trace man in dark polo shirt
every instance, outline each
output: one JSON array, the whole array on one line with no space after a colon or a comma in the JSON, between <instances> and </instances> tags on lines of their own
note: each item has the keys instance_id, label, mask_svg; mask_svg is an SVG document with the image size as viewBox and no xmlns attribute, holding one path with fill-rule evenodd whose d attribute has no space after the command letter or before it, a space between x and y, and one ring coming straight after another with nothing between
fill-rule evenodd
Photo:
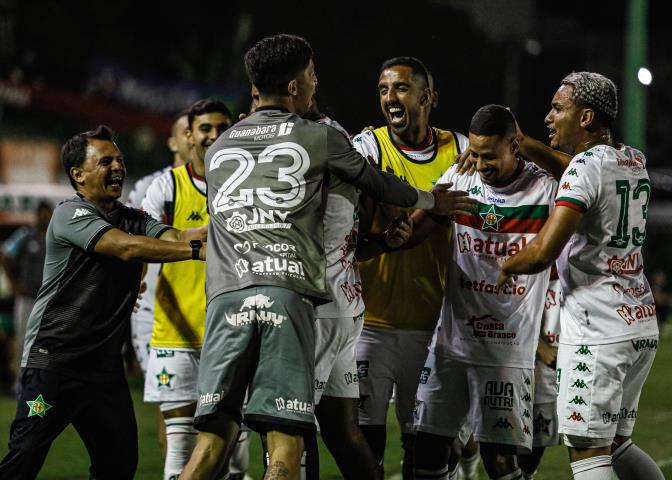
<instances>
[{"instance_id":1,"label":"man in dark polo shirt","mask_svg":"<svg viewBox=\"0 0 672 480\"><path fill-rule=\"evenodd\" d=\"M129 326L129 318L139 290L143 262L168 262L205 258L201 242L202 229L182 232L159 223L143 212L123 206L118 200L126 173L123 156L114 142L109 128L100 125L96 130L76 135L66 142L60 154L64 168L77 194L56 207L47 234L47 247L43 283L28 321L21 375L22 390L10 434L9 451L0 464L0 479L34 479L39 472L53 441L69 423L78 431L91 457L90 475L96 479L132 479L137 466L137 429L129 390L124 376L121 348Z\"/></svg>"}]
</instances>

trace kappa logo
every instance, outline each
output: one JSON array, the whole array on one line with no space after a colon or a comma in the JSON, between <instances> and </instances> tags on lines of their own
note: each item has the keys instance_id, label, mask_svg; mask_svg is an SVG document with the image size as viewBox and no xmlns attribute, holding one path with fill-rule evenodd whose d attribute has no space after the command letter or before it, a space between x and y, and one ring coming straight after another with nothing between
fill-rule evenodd
<instances>
[{"instance_id":1,"label":"kappa logo","mask_svg":"<svg viewBox=\"0 0 672 480\"><path fill-rule=\"evenodd\" d=\"M578 362L576 366L576 367L573 368L574 371L578 371L584 373L586 372L591 373L591 371L585 362Z\"/></svg>"},{"instance_id":2,"label":"kappa logo","mask_svg":"<svg viewBox=\"0 0 672 480\"><path fill-rule=\"evenodd\" d=\"M654 304L650 304L648 305L636 305L634 308L629 305L623 305L616 310L616 311L626 323L628 326L639 320L643 320L655 318L656 316L656 309Z\"/></svg>"},{"instance_id":3,"label":"kappa logo","mask_svg":"<svg viewBox=\"0 0 672 480\"><path fill-rule=\"evenodd\" d=\"M584 355L588 355L592 356L592 353L587 345L583 345L574 353L577 354Z\"/></svg>"},{"instance_id":4,"label":"kappa logo","mask_svg":"<svg viewBox=\"0 0 672 480\"><path fill-rule=\"evenodd\" d=\"M281 397L275 398L276 409L279 411L285 411L309 415L311 415L313 411L313 405L311 402L301 401L295 398L293 399L285 399Z\"/></svg>"},{"instance_id":5,"label":"kappa logo","mask_svg":"<svg viewBox=\"0 0 672 480\"><path fill-rule=\"evenodd\" d=\"M477 195L482 196L482 190L480 186L474 186L468 191L473 195Z\"/></svg>"},{"instance_id":6,"label":"kappa logo","mask_svg":"<svg viewBox=\"0 0 672 480\"><path fill-rule=\"evenodd\" d=\"M497 421L493 426L493 428L508 429L514 429L513 425L509 422L508 418L504 417L499 417Z\"/></svg>"},{"instance_id":7,"label":"kappa logo","mask_svg":"<svg viewBox=\"0 0 672 480\"><path fill-rule=\"evenodd\" d=\"M565 182L561 185L560 189L563 190L571 190L571 184L569 182Z\"/></svg>"},{"instance_id":8,"label":"kappa logo","mask_svg":"<svg viewBox=\"0 0 672 480\"><path fill-rule=\"evenodd\" d=\"M531 416L528 409L524 409L523 414L522 412L522 417L525 418L531 418Z\"/></svg>"},{"instance_id":9,"label":"kappa logo","mask_svg":"<svg viewBox=\"0 0 672 480\"><path fill-rule=\"evenodd\" d=\"M580 422L578 421L585 423L585 421L581 414L576 412L572 412L572 413L568 418L567 416L567 420L571 420L576 422Z\"/></svg>"},{"instance_id":10,"label":"kappa logo","mask_svg":"<svg viewBox=\"0 0 672 480\"><path fill-rule=\"evenodd\" d=\"M71 216L71 220L77 218L87 215L91 214L91 212L85 208L76 208L76 209L72 217Z\"/></svg>"},{"instance_id":11,"label":"kappa logo","mask_svg":"<svg viewBox=\"0 0 672 480\"><path fill-rule=\"evenodd\" d=\"M572 388L588 389L588 385L585 382L585 381L581 379L577 379L571 387Z\"/></svg>"},{"instance_id":12,"label":"kappa logo","mask_svg":"<svg viewBox=\"0 0 672 480\"><path fill-rule=\"evenodd\" d=\"M633 253L624 258L620 258L616 256L613 256L607 260L608 269L609 273L617 276L628 275L634 275L639 273L643 270L643 265L641 261L640 253Z\"/></svg>"},{"instance_id":13,"label":"kappa logo","mask_svg":"<svg viewBox=\"0 0 672 480\"><path fill-rule=\"evenodd\" d=\"M188 216L187 221L203 221L203 218L199 211L192 211L190 215Z\"/></svg>"},{"instance_id":14,"label":"kappa logo","mask_svg":"<svg viewBox=\"0 0 672 480\"><path fill-rule=\"evenodd\" d=\"M523 433L529 436L531 436L531 433L528 426L524 424Z\"/></svg>"},{"instance_id":15,"label":"kappa logo","mask_svg":"<svg viewBox=\"0 0 672 480\"><path fill-rule=\"evenodd\" d=\"M577 172L575 168L571 168L567 173L568 176L578 176Z\"/></svg>"},{"instance_id":16,"label":"kappa logo","mask_svg":"<svg viewBox=\"0 0 672 480\"><path fill-rule=\"evenodd\" d=\"M575 397L567 403L581 405L587 405L587 404L583 398L582 396L575 395Z\"/></svg>"},{"instance_id":17,"label":"kappa logo","mask_svg":"<svg viewBox=\"0 0 672 480\"><path fill-rule=\"evenodd\" d=\"M261 229L289 229L293 226L285 220L290 212L288 211L272 210L266 211L256 207L252 211L252 217L248 219L248 215L235 210L230 217L226 220L226 227L227 231L235 233L241 233Z\"/></svg>"},{"instance_id":18,"label":"kappa logo","mask_svg":"<svg viewBox=\"0 0 672 480\"><path fill-rule=\"evenodd\" d=\"M245 259L240 258L235 264L234 266L239 278L242 278L249 270L249 261Z\"/></svg>"}]
</instances>

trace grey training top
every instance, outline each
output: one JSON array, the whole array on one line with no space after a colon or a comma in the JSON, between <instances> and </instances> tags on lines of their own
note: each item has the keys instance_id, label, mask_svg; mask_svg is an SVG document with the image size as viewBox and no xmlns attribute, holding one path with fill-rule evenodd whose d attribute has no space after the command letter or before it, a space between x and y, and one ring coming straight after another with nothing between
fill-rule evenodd
<instances>
[{"instance_id":1,"label":"grey training top","mask_svg":"<svg viewBox=\"0 0 672 480\"><path fill-rule=\"evenodd\" d=\"M431 207L433 198L425 192L420 192L392 175L381 173L367 162L336 129L307 120L279 108L262 107L256 112L223 133L208 150L205 159L210 219L207 249L207 279L206 288L208 301L220 294L254 285L276 285L313 297L320 302L330 299L325 287L325 256L323 242L323 178L328 171L342 180L361 189L377 200L405 207Z\"/></svg>"}]
</instances>

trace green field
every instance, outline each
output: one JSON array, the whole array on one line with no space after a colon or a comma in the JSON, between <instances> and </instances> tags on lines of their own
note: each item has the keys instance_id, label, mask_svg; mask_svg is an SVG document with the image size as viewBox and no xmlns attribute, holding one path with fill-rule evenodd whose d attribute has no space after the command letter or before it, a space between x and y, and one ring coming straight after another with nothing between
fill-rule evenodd
<instances>
[{"instance_id":1,"label":"green field","mask_svg":"<svg viewBox=\"0 0 672 480\"><path fill-rule=\"evenodd\" d=\"M661 464L666 477L672 479L672 376L669 372L672 365L672 328L668 328L660 343L655 363L644 390L640 404L637 427L633 436L635 442ZM88 480L88 457L81 441L71 426L56 441L52 447L39 479L48 480ZM162 478L162 464L157 442L157 407L142 403L141 383L135 378L132 383L139 430L140 448L140 460L136 479L153 480ZM547 451L536 478L540 480L562 479L571 478L566 452L562 446ZM388 447L385 466L387 478L401 478L399 432L395 422L390 415ZM4 455L10 425L15 409L15 402L10 398L0 396L0 455ZM252 445L249 476L254 479L260 479L262 475L259 440L255 438ZM321 448L321 479L340 479L338 471L326 450ZM486 479L486 475L482 471L481 478Z\"/></svg>"}]
</instances>

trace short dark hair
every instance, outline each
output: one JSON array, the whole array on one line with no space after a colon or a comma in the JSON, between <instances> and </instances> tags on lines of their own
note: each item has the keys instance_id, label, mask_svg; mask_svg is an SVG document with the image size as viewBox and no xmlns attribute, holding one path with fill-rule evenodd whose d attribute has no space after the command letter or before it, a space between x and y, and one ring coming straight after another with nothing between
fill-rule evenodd
<instances>
[{"instance_id":1,"label":"short dark hair","mask_svg":"<svg viewBox=\"0 0 672 480\"><path fill-rule=\"evenodd\" d=\"M308 67L313 55L312 46L303 38L298 36L286 34L280 34L268 37L259 41L246 52L244 58L245 66L250 82L255 85L261 94L269 94L284 95L288 94L286 85Z\"/></svg>"},{"instance_id":2,"label":"short dark hair","mask_svg":"<svg viewBox=\"0 0 672 480\"><path fill-rule=\"evenodd\" d=\"M114 141L114 133L110 128L104 125L98 125L96 129L76 134L65 142L61 150L61 161L70 182L75 190L77 186L70 174L71 167L80 167L86 159L86 152L89 140L94 139L101 140Z\"/></svg>"},{"instance_id":3,"label":"short dark hair","mask_svg":"<svg viewBox=\"0 0 672 480\"><path fill-rule=\"evenodd\" d=\"M195 117L208 113L218 112L225 116L230 120L233 120L232 114L226 105L220 100L212 98L197 100L189 109L187 114L188 116L188 126L190 130L192 128Z\"/></svg>"},{"instance_id":4,"label":"short dark hair","mask_svg":"<svg viewBox=\"0 0 672 480\"><path fill-rule=\"evenodd\" d=\"M515 136L517 131L515 118L510 110L503 106L495 104L490 104L482 107L474 114L470 123L469 132L476 135L488 136L511 137Z\"/></svg>"},{"instance_id":5,"label":"short dark hair","mask_svg":"<svg viewBox=\"0 0 672 480\"><path fill-rule=\"evenodd\" d=\"M429 88L429 78L430 74L429 70L423 62L416 57L406 56L400 56L398 57L394 57L387 60L382 64L379 70L379 75L386 69L396 66L406 66L411 68L413 74L422 78L425 82L425 86Z\"/></svg>"}]
</instances>

